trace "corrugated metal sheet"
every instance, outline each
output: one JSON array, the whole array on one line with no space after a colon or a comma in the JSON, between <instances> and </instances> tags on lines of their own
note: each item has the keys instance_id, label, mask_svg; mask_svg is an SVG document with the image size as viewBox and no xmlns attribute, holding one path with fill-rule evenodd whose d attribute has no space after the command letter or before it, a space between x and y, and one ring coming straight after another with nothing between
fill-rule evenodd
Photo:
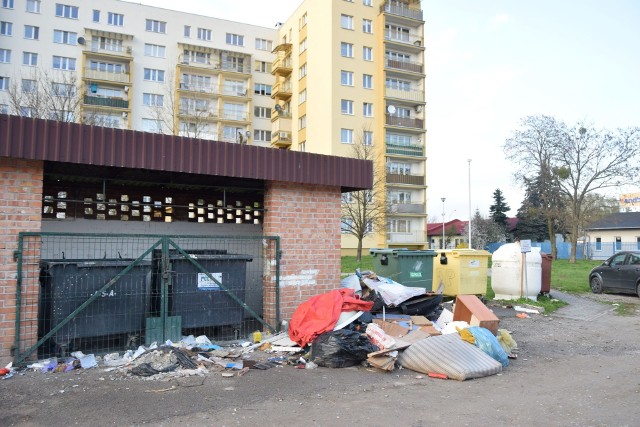
<instances>
[{"instance_id":1,"label":"corrugated metal sheet","mask_svg":"<svg viewBox=\"0 0 640 427\"><path fill-rule=\"evenodd\" d=\"M280 181L319 185L340 186L344 192L371 188L373 180L373 166L371 161L275 149L167 135L109 128L7 115L0 115L0 156L5 157L68 163L143 169L260 180Z\"/></svg>"}]
</instances>

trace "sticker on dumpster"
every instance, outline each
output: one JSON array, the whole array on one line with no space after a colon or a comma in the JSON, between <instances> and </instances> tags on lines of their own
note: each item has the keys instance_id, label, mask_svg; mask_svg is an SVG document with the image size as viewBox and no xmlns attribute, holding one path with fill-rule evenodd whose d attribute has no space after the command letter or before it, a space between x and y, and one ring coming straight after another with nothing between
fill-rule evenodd
<instances>
[{"instance_id":1,"label":"sticker on dumpster","mask_svg":"<svg viewBox=\"0 0 640 427\"><path fill-rule=\"evenodd\" d=\"M413 267L414 271L418 271L422 269L422 261L416 261Z\"/></svg>"},{"instance_id":2,"label":"sticker on dumpster","mask_svg":"<svg viewBox=\"0 0 640 427\"><path fill-rule=\"evenodd\" d=\"M469 267L480 267L480 260L470 260L469 263Z\"/></svg>"},{"instance_id":3,"label":"sticker on dumpster","mask_svg":"<svg viewBox=\"0 0 640 427\"><path fill-rule=\"evenodd\" d=\"M422 272L410 272L410 278L421 278L422 276Z\"/></svg>"},{"instance_id":4,"label":"sticker on dumpster","mask_svg":"<svg viewBox=\"0 0 640 427\"><path fill-rule=\"evenodd\" d=\"M206 274L202 273L198 273L197 276L198 290L219 290L220 286L214 281L209 278ZM219 282L222 283L222 273L215 273L211 272L210 275Z\"/></svg>"}]
</instances>

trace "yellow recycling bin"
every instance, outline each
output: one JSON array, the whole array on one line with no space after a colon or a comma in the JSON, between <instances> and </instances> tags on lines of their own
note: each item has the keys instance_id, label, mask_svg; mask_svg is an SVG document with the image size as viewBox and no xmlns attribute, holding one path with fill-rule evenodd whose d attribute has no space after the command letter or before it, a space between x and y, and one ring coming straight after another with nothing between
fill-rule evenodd
<instances>
[{"instance_id":1,"label":"yellow recycling bin","mask_svg":"<svg viewBox=\"0 0 640 427\"><path fill-rule=\"evenodd\" d=\"M486 294L487 286L488 261L491 255L488 251L483 250L463 249L456 249L454 250L436 250L437 254L433 259L433 275L432 290L437 291L442 285L443 289L443 295L450 296L456 296L462 294L473 294L477 295Z\"/></svg>"}]
</instances>

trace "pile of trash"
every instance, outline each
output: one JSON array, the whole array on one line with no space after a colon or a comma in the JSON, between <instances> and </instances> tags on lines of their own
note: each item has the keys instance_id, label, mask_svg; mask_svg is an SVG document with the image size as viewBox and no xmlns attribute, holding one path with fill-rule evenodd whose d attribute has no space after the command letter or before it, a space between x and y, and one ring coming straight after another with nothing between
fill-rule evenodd
<instances>
[{"instance_id":1,"label":"pile of trash","mask_svg":"<svg viewBox=\"0 0 640 427\"><path fill-rule=\"evenodd\" d=\"M337 368L364 364L385 371L391 371L399 367L406 368L438 378L449 378L461 380L496 374L509 365L509 358L516 358L514 350L518 347L508 331L498 328L499 319L474 295L459 296L455 303L459 309L450 310L443 305L441 290L433 292L417 287L408 287L387 278L377 276L374 272L357 272L342 280L341 288L311 298L297 308L289 324L289 337L302 348L310 347L309 361L319 366Z\"/></svg>"}]
</instances>

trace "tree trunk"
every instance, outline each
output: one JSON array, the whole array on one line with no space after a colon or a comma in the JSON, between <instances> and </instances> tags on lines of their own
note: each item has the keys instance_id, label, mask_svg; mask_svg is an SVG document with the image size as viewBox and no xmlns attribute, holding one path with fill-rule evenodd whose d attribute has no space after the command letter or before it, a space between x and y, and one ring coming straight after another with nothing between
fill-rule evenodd
<instances>
[{"instance_id":1,"label":"tree trunk","mask_svg":"<svg viewBox=\"0 0 640 427\"><path fill-rule=\"evenodd\" d=\"M551 254L553 258L553 259L557 259L557 254L556 239L554 226L552 218L548 217L547 219L547 223L550 243L551 247Z\"/></svg>"},{"instance_id":2,"label":"tree trunk","mask_svg":"<svg viewBox=\"0 0 640 427\"><path fill-rule=\"evenodd\" d=\"M576 262L577 241L578 239L578 227L577 220L576 222L575 220L573 225L572 223L570 240L571 248L569 260L569 263L575 264Z\"/></svg>"},{"instance_id":3,"label":"tree trunk","mask_svg":"<svg viewBox=\"0 0 640 427\"><path fill-rule=\"evenodd\" d=\"M356 263L357 261L358 266L360 266L362 254L362 238L360 238L359 237L358 242L356 257Z\"/></svg>"}]
</instances>

